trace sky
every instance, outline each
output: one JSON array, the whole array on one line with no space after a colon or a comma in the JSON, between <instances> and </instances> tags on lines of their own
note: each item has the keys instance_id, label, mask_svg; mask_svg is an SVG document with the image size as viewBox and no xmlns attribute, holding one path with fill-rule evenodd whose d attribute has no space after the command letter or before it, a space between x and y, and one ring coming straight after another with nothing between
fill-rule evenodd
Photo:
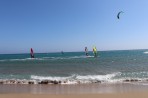
<instances>
[{"instance_id":1,"label":"sky","mask_svg":"<svg viewBox=\"0 0 148 98\"><path fill-rule=\"evenodd\" d=\"M66 52L75 51L84 51L84 49L87 45L89 51L92 51L92 47L95 46L97 47L98 51L109 50L114 50L137 49L148 49L148 12L147 14L148 6L148 0L0 0L0 54L15 53L29 53L31 48L33 48L35 52L41 53L48 52L58 52L62 51ZM120 19L117 19L117 14L121 11L125 12L120 14Z\"/></svg>"}]
</instances>

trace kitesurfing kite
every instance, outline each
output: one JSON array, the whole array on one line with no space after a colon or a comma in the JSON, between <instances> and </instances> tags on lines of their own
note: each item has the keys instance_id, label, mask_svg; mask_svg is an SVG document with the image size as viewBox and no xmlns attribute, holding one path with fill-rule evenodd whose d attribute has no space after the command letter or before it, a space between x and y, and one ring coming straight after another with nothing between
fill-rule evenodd
<instances>
[{"instance_id":1,"label":"kitesurfing kite","mask_svg":"<svg viewBox=\"0 0 148 98\"><path fill-rule=\"evenodd\" d=\"M31 58L34 58L34 53L32 48L31 47L30 54Z\"/></svg>"},{"instance_id":2,"label":"kitesurfing kite","mask_svg":"<svg viewBox=\"0 0 148 98\"><path fill-rule=\"evenodd\" d=\"M119 13L118 11L117 18L120 19L120 14L125 12L121 11Z\"/></svg>"}]
</instances>

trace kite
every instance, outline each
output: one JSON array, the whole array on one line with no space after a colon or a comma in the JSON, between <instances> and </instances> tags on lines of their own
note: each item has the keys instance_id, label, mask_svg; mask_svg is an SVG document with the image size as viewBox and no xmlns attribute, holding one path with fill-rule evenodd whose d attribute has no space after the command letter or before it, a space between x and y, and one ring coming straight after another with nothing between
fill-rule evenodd
<instances>
[{"instance_id":1,"label":"kite","mask_svg":"<svg viewBox=\"0 0 148 98\"><path fill-rule=\"evenodd\" d=\"M120 19L120 14L125 12L121 11L117 14L117 18Z\"/></svg>"}]
</instances>

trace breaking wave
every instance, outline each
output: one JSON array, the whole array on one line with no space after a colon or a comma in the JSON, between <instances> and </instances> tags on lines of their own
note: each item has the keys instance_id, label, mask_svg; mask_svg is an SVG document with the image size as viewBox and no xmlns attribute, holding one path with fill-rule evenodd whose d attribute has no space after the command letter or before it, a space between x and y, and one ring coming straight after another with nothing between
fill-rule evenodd
<instances>
[{"instance_id":1,"label":"breaking wave","mask_svg":"<svg viewBox=\"0 0 148 98\"><path fill-rule=\"evenodd\" d=\"M148 51L146 51L142 53L147 54L148 54Z\"/></svg>"},{"instance_id":2,"label":"breaking wave","mask_svg":"<svg viewBox=\"0 0 148 98\"><path fill-rule=\"evenodd\" d=\"M0 84L83 84L100 83L128 83L126 82L131 83L136 83L134 82L143 83L141 82L148 84L148 78L144 77L146 78L141 77L141 78L137 76L138 77L132 77L128 76L130 77L123 76L124 74L120 72L115 73L103 75L78 75L74 74L70 76L65 77L51 76L44 76L32 75L31 74L30 79L17 79L19 78L15 79L16 78L10 79L0 79ZM138 73L141 74L148 74L147 72L140 72L142 73ZM133 74L138 74L136 73L130 73ZM127 74L129 74L128 72Z\"/></svg>"},{"instance_id":3,"label":"breaking wave","mask_svg":"<svg viewBox=\"0 0 148 98\"><path fill-rule=\"evenodd\" d=\"M35 58L31 58L17 59L4 59L0 60L0 62L7 62L11 61L9 62L18 61L26 61L39 60L59 60L64 59L62 60L67 59L76 59L87 58L91 58L95 56L71 56L69 57L47 57Z\"/></svg>"}]
</instances>

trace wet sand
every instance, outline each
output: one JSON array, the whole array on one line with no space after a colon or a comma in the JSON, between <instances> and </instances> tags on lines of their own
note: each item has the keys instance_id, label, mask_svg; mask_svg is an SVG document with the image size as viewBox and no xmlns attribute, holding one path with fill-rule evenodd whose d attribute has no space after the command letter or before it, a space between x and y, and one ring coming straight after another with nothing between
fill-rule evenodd
<instances>
[{"instance_id":1,"label":"wet sand","mask_svg":"<svg viewBox=\"0 0 148 98\"><path fill-rule=\"evenodd\" d=\"M32 85L24 84L1 84L0 87L0 94L13 94L17 93L22 94L111 94L120 93L137 92L141 92L148 91L148 83L127 83L105 84L95 83L97 84L85 84L63 85L57 84L59 85L47 85L31 84Z\"/></svg>"},{"instance_id":2,"label":"wet sand","mask_svg":"<svg viewBox=\"0 0 148 98\"><path fill-rule=\"evenodd\" d=\"M13 85L15 84L1 84L0 87L0 98L141 98L148 98L148 87L147 83L142 83L144 84L138 83L120 83L118 84L89 84L71 85L36 85L20 84Z\"/></svg>"}]
</instances>

